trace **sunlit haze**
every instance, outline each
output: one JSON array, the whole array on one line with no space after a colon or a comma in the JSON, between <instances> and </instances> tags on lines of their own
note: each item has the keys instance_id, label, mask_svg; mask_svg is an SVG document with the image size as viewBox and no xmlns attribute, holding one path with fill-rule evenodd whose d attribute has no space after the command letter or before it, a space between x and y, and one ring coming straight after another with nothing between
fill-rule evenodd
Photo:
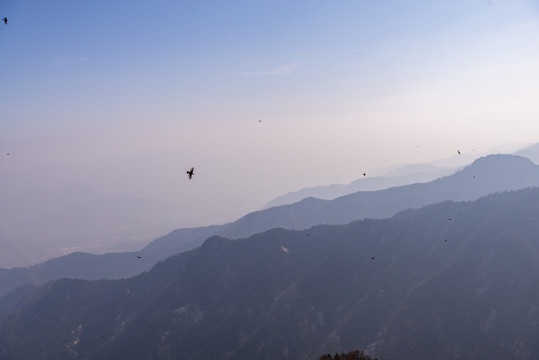
<instances>
[{"instance_id":1,"label":"sunlit haze","mask_svg":"<svg viewBox=\"0 0 539 360\"><path fill-rule=\"evenodd\" d=\"M177 222L177 227L226 222L257 209L275 197L302 187L354 181L366 172L396 164L429 162L457 156L457 149L467 156L456 159L454 165L464 165L476 157L500 146L519 147L536 141L539 130L539 7L535 1L513 0L383 1L356 0L350 1L7 1L0 4L0 16L10 19L7 25L0 23L0 108L0 173L18 180L2 190L3 196L34 187L61 188L80 183L111 194L125 193L171 202L192 216ZM195 166L194 178L188 181L186 171Z\"/></svg>"}]
</instances>

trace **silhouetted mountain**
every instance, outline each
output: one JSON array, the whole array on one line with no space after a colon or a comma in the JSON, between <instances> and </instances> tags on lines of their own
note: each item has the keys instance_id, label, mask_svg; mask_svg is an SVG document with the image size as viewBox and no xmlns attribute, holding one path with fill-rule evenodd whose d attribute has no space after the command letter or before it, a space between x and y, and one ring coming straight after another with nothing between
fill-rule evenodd
<instances>
[{"instance_id":1,"label":"silhouetted mountain","mask_svg":"<svg viewBox=\"0 0 539 360\"><path fill-rule=\"evenodd\" d=\"M130 279L90 281L64 279L48 283L28 294L24 308L0 322L0 359L118 359L178 358L192 359L315 359L325 354L360 348L372 356L394 359L539 359L539 289L536 284L539 273L539 188L494 194L472 202L442 202L416 210L403 211L389 219L356 221L346 225L321 225L302 231L275 229L236 241L213 236L199 248L173 256L158 264L150 271Z\"/></svg>"},{"instance_id":2,"label":"silhouetted mountain","mask_svg":"<svg viewBox=\"0 0 539 360\"><path fill-rule=\"evenodd\" d=\"M280 196L266 204L263 208L268 208L297 202L309 197L313 197L321 199L329 200L359 191L374 191L392 187L431 181L440 177L445 176L455 171L453 168L440 168L416 165L413 168L424 170L410 173L405 172L408 167L404 167L390 171L388 175L373 177L366 177L358 179L347 185L337 184L322 186L305 188Z\"/></svg>"},{"instance_id":3,"label":"silhouetted mountain","mask_svg":"<svg viewBox=\"0 0 539 360\"><path fill-rule=\"evenodd\" d=\"M173 254L191 249L198 246L205 240L216 232L221 226L206 227L189 229L178 229L154 241L140 251L134 252L110 253L99 255L90 254L78 252L52 259L39 264L25 268L0 269L0 297L19 286L26 284L38 284L47 281L64 277L84 279L99 279L103 278L112 279L126 278L149 269L159 261Z\"/></svg>"},{"instance_id":4,"label":"silhouetted mountain","mask_svg":"<svg viewBox=\"0 0 539 360\"><path fill-rule=\"evenodd\" d=\"M309 198L294 204L276 207L251 213L232 223L217 226L177 230L153 242L139 252L131 253L107 254L87 262L82 272L79 268L79 253L51 260L37 266L7 270L0 270L0 296L6 294L18 286L29 283L33 284L64 277L89 279L128 277L149 269L158 261L178 252L195 248L211 235L219 235L231 238L245 237L277 227L292 229L305 229L318 224L344 224L354 220L365 218L383 218L391 216L401 210L420 206L444 200L472 200L497 191L518 189L539 185L539 167L526 158L510 155L492 155L476 160L473 164L454 174L428 183L409 185L371 192L359 192L331 200L324 200Z\"/></svg>"},{"instance_id":5,"label":"silhouetted mountain","mask_svg":"<svg viewBox=\"0 0 539 360\"><path fill-rule=\"evenodd\" d=\"M241 218L224 229L220 234L229 237L241 237L276 227L281 227L289 229L304 229L317 224L344 224L357 219L368 218L383 218L391 216L403 209L420 207L432 203L445 200L472 200L497 191L520 189L526 187L539 185L539 167L528 159L515 155L492 155L476 160L473 164L454 174L426 183L420 183L390 188L383 190L367 192L358 192L337 198L333 200L324 200L313 198L307 198L299 202L289 205L285 205L251 213Z\"/></svg>"},{"instance_id":6,"label":"silhouetted mountain","mask_svg":"<svg viewBox=\"0 0 539 360\"><path fill-rule=\"evenodd\" d=\"M449 175L448 174L457 170L453 167L441 167L433 165L426 163L417 163L415 164L399 165L395 165L384 168L376 169L376 172L383 171L379 176L388 177L393 177L412 176L416 174L431 173ZM440 177L444 175L440 175L436 177Z\"/></svg>"},{"instance_id":7,"label":"silhouetted mountain","mask_svg":"<svg viewBox=\"0 0 539 360\"><path fill-rule=\"evenodd\" d=\"M536 164L539 164L539 142L534 144L526 147L514 153L514 155L521 156L528 158Z\"/></svg>"}]
</instances>

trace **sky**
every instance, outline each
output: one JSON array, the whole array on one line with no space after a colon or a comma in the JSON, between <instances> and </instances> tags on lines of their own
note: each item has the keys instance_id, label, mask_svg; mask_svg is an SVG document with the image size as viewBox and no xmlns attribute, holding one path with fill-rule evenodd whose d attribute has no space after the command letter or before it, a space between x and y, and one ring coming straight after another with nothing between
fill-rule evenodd
<instances>
[{"instance_id":1,"label":"sky","mask_svg":"<svg viewBox=\"0 0 539 360\"><path fill-rule=\"evenodd\" d=\"M401 163L421 163L455 156L457 148L464 153L487 151L502 145L535 143L539 132L539 4L532 0L442 0L420 1L375 0L293 1L134 1L0 0L0 17L8 17L8 25L0 24L0 174L47 169L46 177L31 175L28 184L85 183L105 189L211 207L210 196L228 204L212 209L220 213L207 221L224 221L256 208L284 193L309 186L352 182L366 171ZM196 177L189 183L184 172L194 165Z\"/></svg>"}]
</instances>

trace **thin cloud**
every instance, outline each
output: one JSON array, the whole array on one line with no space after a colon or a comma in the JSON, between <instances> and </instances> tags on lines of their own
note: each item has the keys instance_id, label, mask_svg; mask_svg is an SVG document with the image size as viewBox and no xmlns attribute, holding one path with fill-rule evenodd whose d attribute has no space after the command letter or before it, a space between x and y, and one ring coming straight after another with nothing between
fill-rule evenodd
<instances>
[{"instance_id":1,"label":"thin cloud","mask_svg":"<svg viewBox=\"0 0 539 360\"><path fill-rule=\"evenodd\" d=\"M241 75L252 76L260 76L283 75L287 75L292 73L301 66L301 63L290 63L274 68L273 70L267 71L246 72L242 72L240 73Z\"/></svg>"}]
</instances>

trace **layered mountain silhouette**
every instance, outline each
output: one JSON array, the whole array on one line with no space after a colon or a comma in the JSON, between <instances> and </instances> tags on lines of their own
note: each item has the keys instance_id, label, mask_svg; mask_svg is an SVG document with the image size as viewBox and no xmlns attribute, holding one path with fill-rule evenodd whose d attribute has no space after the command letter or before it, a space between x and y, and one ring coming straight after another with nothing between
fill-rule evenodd
<instances>
[{"instance_id":1,"label":"layered mountain silhouette","mask_svg":"<svg viewBox=\"0 0 539 360\"><path fill-rule=\"evenodd\" d=\"M539 289L536 284L539 273L539 188L493 194L475 201L457 202L445 201L414 210L403 211L388 219L366 219L343 225L319 225L307 230L274 229L244 239L232 240L216 236L209 238L201 247L170 257L147 272L129 279L88 281L67 279L53 281L38 287L24 286L1 300L5 319L0 322L0 359L118 359L179 358L188 359L318 359L322 354L339 353L358 347L371 356L402 360L431 359L539 359Z\"/></svg>"},{"instance_id":2,"label":"layered mountain silhouette","mask_svg":"<svg viewBox=\"0 0 539 360\"><path fill-rule=\"evenodd\" d=\"M323 186L310 187L304 188L282 195L267 203L265 208L294 203L308 197L312 197L329 200L359 191L372 191L385 189L391 187L406 185L416 183L428 182L444 176L447 176L461 169L461 165L456 165L450 161L450 159L440 160L438 166L432 164L424 163L391 166L387 169L377 169L376 174L382 171L382 175L363 177L345 185L341 184L334 184ZM539 143L535 143L513 153L513 155L521 156L529 159L538 165L539 161ZM445 163L445 166L439 166Z\"/></svg>"},{"instance_id":3,"label":"layered mountain silhouette","mask_svg":"<svg viewBox=\"0 0 539 360\"><path fill-rule=\"evenodd\" d=\"M445 200L472 200L493 192L518 189L533 186L539 186L539 167L526 158L512 155L491 155L479 159L469 166L454 174L431 182L414 184L369 192L358 192L331 200L308 198L294 204L280 206L251 213L229 224L206 227L175 230L167 235L154 241L138 252L95 255L76 253L50 260L38 265L26 268L0 269L0 296L24 284L36 284L59 278L78 278L90 280L104 278L112 279L128 277L149 269L156 263L173 254L195 248L212 235L219 235L231 238L245 237L277 227L289 229L305 229L318 224L344 224L358 219L369 218L386 218L404 209L419 207L432 203Z\"/></svg>"},{"instance_id":4,"label":"layered mountain silhouette","mask_svg":"<svg viewBox=\"0 0 539 360\"><path fill-rule=\"evenodd\" d=\"M537 164L539 164L539 142L534 144L526 147L514 153L514 155L521 156L528 158L532 161Z\"/></svg>"},{"instance_id":5,"label":"layered mountain silhouette","mask_svg":"<svg viewBox=\"0 0 539 360\"><path fill-rule=\"evenodd\" d=\"M349 194L360 191L375 191L397 186L428 182L455 172L455 168L441 168L433 166L417 164L404 166L389 171L382 176L364 177L356 180L347 185L337 184L305 188L282 195L269 202L264 208L268 208L283 205L295 203L309 197L313 197L321 199L330 200Z\"/></svg>"}]
</instances>

